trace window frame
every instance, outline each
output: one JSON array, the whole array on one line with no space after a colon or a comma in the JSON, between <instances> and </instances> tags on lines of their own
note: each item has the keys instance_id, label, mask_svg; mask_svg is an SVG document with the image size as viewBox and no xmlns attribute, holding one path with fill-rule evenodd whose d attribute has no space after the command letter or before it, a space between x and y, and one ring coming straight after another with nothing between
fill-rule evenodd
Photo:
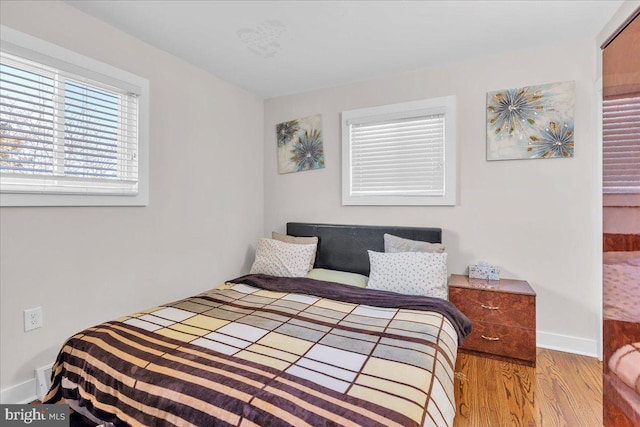
<instances>
[{"instance_id":1,"label":"window frame","mask_svg":"<svg viewBox=\"0 0 640 427\"><path fill-rule=\"evenodd\" d=\"M611 206L624 206L628 203L636 207L640 198L640 177L637 173L625 176L626 171L619 163L626 160L631 162L631 168L637 165L640 158L640 132L638 128L640 121L630 111L637 111L640 106L640 93L632 93L613 96L602 100L602 149L603 175L602 186L605 199L603 203L611 203ZM616 181L617 185L612 185L610 181ZM611 167L611 163L618 163L617 165ZM621 154L619 150L625 150Z\"/></svg>"},{"instance_id":2,"label":"window frame","mask_svg":"<svg viewBox=\"0 0 640 427\"><path fill-rule=\"evenodd\" d=\"M457 202L456 168L457 164L456 155L457 150L456 127L456 96L448 96L346 111L341 113L342 161L342 205L379 206L455 206ZM351 155L350 122L379 121L411 117L418 113L422 115L433 114L444 111L445 122L444 127L444 192L443 196L422 195L351 195Z\"/></svg>"},{"instance_id":3,"label":"window frame","mask_svg":"<svg viewBox=\"0 0 640 427\"><path fill-rule=\"evenodd\" d=\"M69 73L77 75L99 83L120 88L138 95L138 145L137 149L138 167L138 192L134 195L120 195L97 193L80 193L70 194L31 192L12 192L0 191L0 207L19 206L147 206L149 202L149 81L133 74L51 43L2 25L0 25L2 43L1 50L12 55Z\"/></svg>"}]
</instances>

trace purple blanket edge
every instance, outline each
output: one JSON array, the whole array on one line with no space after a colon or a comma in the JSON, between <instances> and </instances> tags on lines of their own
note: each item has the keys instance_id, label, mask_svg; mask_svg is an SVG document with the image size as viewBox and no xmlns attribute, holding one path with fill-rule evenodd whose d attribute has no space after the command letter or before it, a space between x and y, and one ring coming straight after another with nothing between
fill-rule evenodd
<instances>
[{"instance_id":1,"label":"purple blanket edge","mask_svg":"<svg viewBox=\"0 0 640 427\"><path fill-rule=\"evenodd\" d=\"M260 274L248 274L226 282L238 284L242 283L252 286L272 291L297 293L317 296L323 298L335 299L351 303L391 308L399 308L426 311L434 311L443 315L451 322L458 336L458 343L462 344L465 337L469 335L472 329L471 321L458 309L448 301L438 298L423 296L401 294L393 292L363 288L353 286L301 277L286 278Z\"/></svg>"}]
</instances>

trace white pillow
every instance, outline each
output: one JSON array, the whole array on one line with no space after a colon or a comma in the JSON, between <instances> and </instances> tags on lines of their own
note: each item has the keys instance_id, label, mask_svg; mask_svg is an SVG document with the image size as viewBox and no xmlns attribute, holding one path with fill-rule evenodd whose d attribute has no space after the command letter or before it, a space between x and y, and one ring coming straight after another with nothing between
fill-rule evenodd
<instances>
[{"instance_id":1,"label":"white pillow","mask_svg":"<svg viewBox=\"0 0 640 427\"><path fill-rule=\"evenodd\" d=\"M304 277L309 270L310 263L316 249L316 244L301 244L287 243L271 239L263 238L258 241L255 258L249 274L264 274L282 277Z\"/></svg>"},{"instance_id":2,"label":"white pillow","mask_svg":"<svg viewBox=\"0 0 640 427\"><path fill-rule=\"evenodd\" d=\"M304 244L315 244L317 249L318 237L300 237L285 235L272 231L272 239L287 243ZM315 261L316 255L315 249L309 265L309 270L313 269Z\"/></svg>"},{"instance_id":3,"label":"white pillow","mask_svg":"<svg viewBox=\"0 0 640 427\"><path fill-rule=\"evenodd\" d=\"M440 243L432 243L407 239L385 233L384 236L384 240L385 252L393 253L402 252L418 252L441 253L445 253L445 246Z\"/></svg>"},{"instance_id":4,"label":"white pillow","mask_svg":"<svg viewBox=\"0 0 640 427\"><path fill-rule=\"evenodd\" d=\"M382 253L369 250L370 266L370 273L367 288L383 290L412 295L422 295L440 298L448 300L447 271L447 253L406 252L394 253Z\"/></svg>"}]
</instances>

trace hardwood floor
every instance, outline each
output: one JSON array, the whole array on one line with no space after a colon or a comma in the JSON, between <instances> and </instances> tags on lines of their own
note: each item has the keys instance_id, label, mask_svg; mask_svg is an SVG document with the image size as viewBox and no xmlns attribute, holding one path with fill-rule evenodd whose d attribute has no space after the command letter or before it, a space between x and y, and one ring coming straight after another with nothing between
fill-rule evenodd
<instances>
[{"instance_id":1,"label":"hardwood floor","mask_svg":"<svg viewBox=\"0 0 640 427\"><path fill-rule=\"evenodd\" d=\"M537 349L537 367L533 368L517 364L461 353L457 356L455 390L457 406L457 413L453 427L527 427L531 426L568 427L581 427L602 426L602 364L598 359L544 349Z\"/></svg>"}]
</instances>

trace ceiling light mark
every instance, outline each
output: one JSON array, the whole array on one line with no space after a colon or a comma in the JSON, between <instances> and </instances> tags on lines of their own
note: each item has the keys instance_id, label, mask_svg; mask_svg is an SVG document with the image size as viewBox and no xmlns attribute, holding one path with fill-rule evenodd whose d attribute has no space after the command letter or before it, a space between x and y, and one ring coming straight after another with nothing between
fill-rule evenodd
<instances>
[{"instance_id":1,"label":"ceiling light mark","mask_svg":"<svg viewBox=\"0 0 640 427\"><path fill-rule=\"evenodd\" d=\"M264 58L268 58L272 57L281 50L279 39L286 29L286 26L278 20L268 20L259 24L253 28L242 28L237 31L237 35L241 42L246 45L251 52Z\"/></svg>"}]
</instances>

